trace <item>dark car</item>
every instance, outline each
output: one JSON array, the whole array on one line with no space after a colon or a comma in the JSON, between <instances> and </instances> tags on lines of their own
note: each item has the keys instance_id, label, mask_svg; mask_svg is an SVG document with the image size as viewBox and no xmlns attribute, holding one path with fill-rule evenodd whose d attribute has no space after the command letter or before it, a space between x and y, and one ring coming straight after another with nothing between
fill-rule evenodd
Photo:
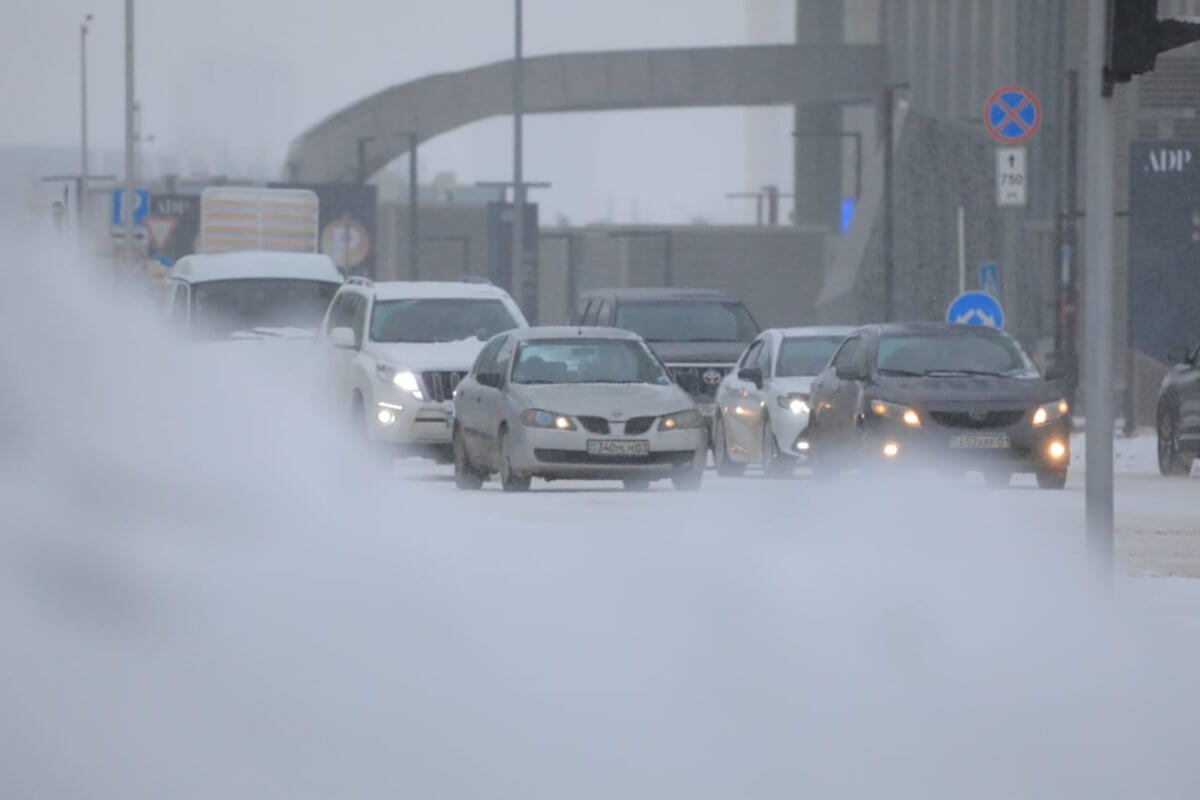
<instances>
[{"instance_id":1,"label":"dark car","mask_svg":"<svg viewBox=\"0 0 1200 800\"><path fill-rule=\"evenodd\" d=\"M1016 341L1000 330L980 326L925 323L875 325L858 330L841 345L829 366L815 379L810 399L813 417L809 428L815 470L827 474L847 467L895 462L955 469L979 469L991 484L1007 484L1014 472L1033 472L1041 488L1060 489L1065 485L1069 461L1069 407L1058 384L1040 373Z\"/></svg>"},{"instance_id":2,"label":"dark car","mask_svg":"<svg viewBox=\"0 0 1200 800\"><path fill-rule=\"evenodd\" d=\"M674 380L691 395L710 427L717 388L724 377L731 370L746 347L760 332L759 326L744 304L721 291L698 289L651 288L593 290L582 294L568 322L573 326L604 326L629 330L641 336L668 368Z\"/></svg>"},{"instance_id":3,"label":"dark car","mask_svg":"<svg viewBox=\"0 0 1200 800\"><path fill-rule=\"evenodd\" d=\"M1160 388L1157 409L1158 457L1160 472L1165 476L1189 475L1193 460L1200 456L1200 343L1193 348L1181 348L1172 352L1169 357L1172 365Z\"/></svg>"}]
</instances>

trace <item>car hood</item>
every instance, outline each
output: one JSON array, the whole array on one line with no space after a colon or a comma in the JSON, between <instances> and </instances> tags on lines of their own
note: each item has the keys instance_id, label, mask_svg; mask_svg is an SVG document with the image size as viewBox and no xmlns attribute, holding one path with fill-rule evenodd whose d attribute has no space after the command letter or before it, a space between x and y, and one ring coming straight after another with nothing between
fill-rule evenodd
<instances>
[{"instance_id":1,"label":"car hood","mask_svg":"<svg viewBox=\"0 0 1200 800\"><path fill-rule=\"evenodd\" d=\"M692 399L676 385L628 384L582 384L572 385L557 384L553 385L521 385L513 387L513 395L526 406L574 416L596 416L608 419L620 418L627 419L640 416L658 416L694 407Z\"/></svg>"},{"instance_id":2,"label":"car hood","mask_svg":"<svg viewBox=\"0 0 1200 800\"><path fill-rule=\"evenodd\" d=\"M747 347L748 343L734 342L654 342L648 341L647 345L655 352L662 361L668 364L683 364L687 363L706 364L734 364Z\"/></svg>"},{"instance_id":3,"label":"car hood","mask_svg":"<svg viewBox=\"0 0 1200 800\"><path fill-rule=\"evenodd\" d=\"M1062 397L1061 387L1040 378L1025 379L983 376L937 376L924 377L882 377L877 380L879 398L922 407L983 409L1023 407L1054 401Z\"/></svg>"},{"instance_id":4,"label":"car hood","mask_svg":"<svg viewBox=\"0 0 1200 800\"><path fill-rule=\"evenodd\" d=\"M473 338L450 342L420 343L373 343L370 348L372 354L380 359L400 368L414 370L450 370L464 372L468 371L486 342Z\"/></svg>"},{"instance_id":5,"label":"car hood","mask_svg":"<svg viewBox=\"0 0 1200 800\"><path fill-rule=\"evenodd\" d=\"M770 382L770 388L775 391L781 394L809 394L814 378L811 376L806 376L789 377L775 378Z\"/></svg>"}]
</instances>

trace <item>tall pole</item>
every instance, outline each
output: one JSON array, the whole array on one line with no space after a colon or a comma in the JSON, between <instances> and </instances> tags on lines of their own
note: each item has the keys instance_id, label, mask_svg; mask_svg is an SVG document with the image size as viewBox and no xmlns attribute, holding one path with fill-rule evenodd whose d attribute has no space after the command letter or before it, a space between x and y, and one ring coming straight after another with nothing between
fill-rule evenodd
<instances>
[{"instance_id":1,"label":"tall pole","mask_svg":"<svg viewBox=\"0 0 1200 800\"><path fill-rule=\"evenodd\" d=\"M87 195L89 183L88 108L87 75L87 37L90 23L94 16L88 13L80 27L80 79L81 101L81 148L80 177L76 200L77 208L78 232L81 239L86 238L87 218Z\"/></svg>"},{"instance_id":2,"label":"tall pole","mask_svg":"<svg viewBox=\"0 0 1200 800\"><path fill-rule=\"evenodd\" d=\"M1113 101L1104 74L1107 17L1106 0L1089 0L1088 36L1085 89L1087 94L1086 126L1087 136L1086 173L1088 206L1085 224L1087 248L1087 272L1085 282L1085 375L1084 396L1086 420L1086 519L1089 548L1096 565L1105 574L1111 574L1113 562L1113 453L1114 401L1112 387L1113 332L1110 326L1113 315L1114 274L1112 229L1114 216L1114 148L1115 113Z\"/></svg>"},{"instance_id":3,"label":"tall pole","mask_svg":"<svg viewBox=\"0 0 1200 800\"><path fill-rule=\"evenodd\" d=\"M1066 217L1064 221L1065 239L1065 251L1063 255L1063 344L1070 398L1073 404L1079 377L1079 362L1077 345L1078 293L1078 256L1077 251L1078 195L1079 105L1079 75L1077 70L1069 70L1068 75L1068 131L1067 152Z\"/></svg>"},{"instance_id":4,"label":"tall pole","mask_svg":"<svg viewBox=\"0 0 1200 800\"><path fill-rule=\"evenodd\" d=\"M529 278L526 274L524 230L525 214L525 189L523 181L523 124L524 102L523 59L523 0L514 0L515 9L515 50L513 72L513 110L514 132L513 142L514 198L514 212L512 242L512 280L523 309L532 320L536 317L533 307L535 299L529 296Z\"/></svg>"},{"instance_id":5,"label":"tall pole","mask_svg":"<svg viewBox=\"0 0 1200 800\"><path fill-rule=\"evenodd\" d=\"M126 68L125 73L125 188L122 205L125 239L126 269L132 269L135 260L134 217L137 205L136 191L137 187L135 156L135 119L134 54L134 0L125 0Z\"/></svg>"},{"instance_id":6,"label":"tall pole","mask_svg":"<svg viewBox=\"0 0 1200 800\"><path fill-rule=\"evenodd\" d=\"M883 223L883 255L884 287L883 318L887 323L895 319L894 295L894 221L893 217L894 123L894 90L892 86L886 86L884 94L884 106L882 140L884 150Z\"/></svg>"},{"instance_id":7,"label":"tall pole","mask_svg":"<svg viewBox=\"0 0 1200 800\"><path fill-rule=\"evenodd\" d=\"M409 222L410 235L409 240L411 274L413 280L420 280L419 255L420 251L419 218L418 154L418 146L419 140L416 132L408 133L409 141Z\"/></svg>"}]
</instances>

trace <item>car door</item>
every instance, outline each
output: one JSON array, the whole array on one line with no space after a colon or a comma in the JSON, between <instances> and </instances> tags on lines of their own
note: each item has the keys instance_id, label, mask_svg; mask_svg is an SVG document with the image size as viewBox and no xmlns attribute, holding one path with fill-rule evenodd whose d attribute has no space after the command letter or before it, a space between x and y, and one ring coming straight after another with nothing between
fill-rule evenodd
<instances>
[{"instance_id":1,"label":"car door","mask_svg":"<svg viewBox=\"0 0 1200 800\"><path fill-rule=\"evenodd\" d=\"M1189 449L1200 449L1200 344L1191 352L1190 365L1179 377L1178 391L1180 414L1180 436Z\"/></svg>"},{"instance_id":2,"label":"car door","mask_svg":"<svg viewBox=\"0 0 1200 800\"><path fill-rule=\"evenodd\" d=\"M500 425L505 416L505 406L507 399L508 379L514 348L513 337L505 336L500 342L494 361L489 372L499 377L498 385L480 384L479 390L481 394L479 425L480 424L481 463L496 465L499 461L498 457L499 431Z\"/></svg>"},{"instance_id":3,"label":"car door","mask_svg":"<svg viewBox=\"0 0 1200 800\"><path fill-rule=\"evenodd\" d=\"M496 356L506 337L502 334L488 342L480 353L468 376L459 383L455 404L456 420L472 459L481 460L486 452L483 442L487 435L486 428L487 415L483 407L484 387L479 380L479 374L495 370Z\"/></svg>"},{"instance_id":4,"label":"car door","mask_svg":"<svg viewBox=\"0 0 1200 800\"><path fill-rule=\"evenodd\" d=\"M353 349L335 346L330 339L330 333L336 328L354 328L357 294L353 292L344 292L335 296L320 332L319 338L321 366L327 376L335 395L335 402L345 402L353 395L353 362L358 353L359 342Z\"/></svg>"},{"instance_id":5,"label":"car door","mask_svg":"<svg viewBox=\"0 0 1200 800\"><path fill-rule=\"evenodd\" d=\"M810 404L813 409L813 428L816 438L825 443L840 441L846 434L844 421L854 413L846 409L845 404L850 395L849 390L842 384L853 383L838 376L838 371L853 364L862 342L862 337L852 337L843 342L834 356L829 366L814 383Z\"/></svg>"},{"instance_id":6,"label":"car door","mask_svg":"<svg viewBox=\"0 0 1200 800\"><path fill-rule=\"evenodd\" d=\"M848 364L854 377L839 379L835 406L836 410L835 423L842 437L848 439L856 436L866 380L868 376L867 364L869 349L869 341L863 335L851 339L855 346L848 356Z\"/></svg>"},{"instance_id":7,"label":"car door","mask_svg":"<svg viewBox=\"0 0 1200 800\"><path fill-rule=\"evenodd\" d=\"M757 445L753 445L754 432L748 421L750 414L757 414L759 406L757 387L751 382L737 376L741 370L755 367L765 346L764 342L760 339L752 342L743 355L734 372L730 375L726 384L727 399L722 404L722 421L725 426L727 445L730 452L748 458L757 453Z\"/></svg>"}]
</instances>

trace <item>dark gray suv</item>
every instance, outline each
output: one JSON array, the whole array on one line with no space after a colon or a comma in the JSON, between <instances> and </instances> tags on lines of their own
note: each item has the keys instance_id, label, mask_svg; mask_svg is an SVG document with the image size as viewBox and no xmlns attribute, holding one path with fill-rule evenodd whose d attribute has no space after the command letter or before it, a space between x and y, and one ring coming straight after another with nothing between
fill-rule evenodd
<instances>
[{"instance_id":1,"label":"dark gray suv","mask_svg":"<svg viewBox=\"0 0 1200 800\"><path fill-rule=\"evenodd\" d=\"M581 296L569 320L571 326L602 326L629 330L641 336L669 369L673 378L694 400L710 427L717 387L747 346L760 332L757 322L741 301L720 291L699 289L650 288L646 289L605 289L588 291Z\"/></svg>"}]
</instances>

